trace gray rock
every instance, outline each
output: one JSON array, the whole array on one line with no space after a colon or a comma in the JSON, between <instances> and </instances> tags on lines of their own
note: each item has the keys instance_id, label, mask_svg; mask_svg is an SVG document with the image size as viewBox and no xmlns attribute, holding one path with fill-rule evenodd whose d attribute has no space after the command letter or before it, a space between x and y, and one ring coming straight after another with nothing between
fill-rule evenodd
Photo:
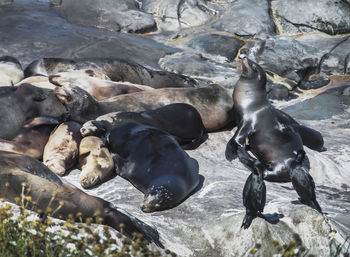
<instances>
[{"instance_id":1,"label":"gray rock","mask_svg":"<svg viewBox=\"0 0 350 257\"><path fill-rule=\"evenodd\" d=\"M280 25L281 33L293 34L316 31L321 31L332 35L350 33L350 5L348 1L335 0L310 0L306 1L292 0L277 0L272 2L272 9Z\"/></svg>"},{"instance_id":2,"label":"gray rock","mask_svg":"<svg viewBox=\"0 0 350 257\"><path fill-rule=\"evenodd\" d=\"M208 35L200 36L190 41L187 45L199 51L211 54L213 55L217 55L225 57L231 62L236 56L240 48L244 45L243 41L236 38L222 35L214 34L210 34Z\"/></svg>"},{"instance_id":3,"label":"gray rock","mask_svg":"<svg viewBox=\"0 0 350 257\"><path fill-rule=\"evenodd\" d=\"M182 52L171 55L168 55L160 59L159 63L162 69L172 72L182 74L188 76L199 78L206 79L212 82L216 82L225 80L234 77L238 77L238 75L235 71L236 67L230 64L226 63L221 63L210 60L199 54L192 53L186 52Z\"/></svg>"},{"instance_id":4,"label":"gray rock","mask_svg":"<svg viewBox=\"0 0 350 257\"><path fill-rule=\"evenodd\" d=\"M162 30L168 31L172 31L177 30L181 28L187 28L201 25L205 23L215 14L215 10L208 5L205 0L165 0L161 1L149 0L144 0L142 3L142 10L153 15L157 22L157 26Z\"/></svg>"},{"instance_id":5,"label":"gray rock","mask_svg":"<svg viewBox=\"0 0 350 257\"><path fill-rule=\"evenodd\" d=\"M307 78L311 75L320 72L328 74L343 74L347 62L346 59L348 53L350 53L349 37L333 37L323 34L309 34L297 37L277 36L266 39L248 43L246 48L241 51L246 53L251 59L259 63L266 70L276 73L281 76L293 80L297 83Z\"/></svg>"},{"instance_id":6,"label":"gray rock","mask_svg":"<svg viewBox=\"0 0 350 257\"><path fill-rule=\"evenodd\" d=\"M8 5L13 3L13 0L0 0L0 6L4 5Z\"/></svg>"},{"instance_id":7,"label":"gray rock","mask_svg":"<svg viewBox=\"0 0 350 257\"><path fill-rule=\"evenodd\" d=\"M230 32L240 36L247 37L255 37L260 38L275 33L275 26L273 21L270 17L269 12L269 2L266 0L257 1L251 0L237 0L237 1L225 3L226 4L221 5L220 13L222 13L222 16L211 23L211 27L217 30Z\"/></svg>"},{"instance_id":8,"label":"gray rock","mask_svg":"<svg viewBox=\"0 0 350 257\"><path fill-rule=\"evenodd\" d=\"M155 21L151 15L143 12L138 9L138 4L133 0L87 0L83 1L67 0L63 0L59 10L66 19L70 22L94 27L107 29L107 30L119 32L142 33L148 32L156 30L156 25Z\"/></svg>"},{"instance_id":9,"label":"gray rock","mask_svg":"<svg viewBox=\"0 0 350 257\"><path fill-rule=\"evenodd\" d=\"M179 49L162 44L151 39L129 34L121 34L68 23L65 19L61 18L57 12L46 4L39 2L28 1L26 4L18 3L0 9L0 55L10 55L14 53L24 67L32 61L41 57L57 57L70 58L89 57L118 58L124 59L136 62L149 68L159 69L158 60L165 55L174 53L180 51Z\"/></svg>"}]
</instances>

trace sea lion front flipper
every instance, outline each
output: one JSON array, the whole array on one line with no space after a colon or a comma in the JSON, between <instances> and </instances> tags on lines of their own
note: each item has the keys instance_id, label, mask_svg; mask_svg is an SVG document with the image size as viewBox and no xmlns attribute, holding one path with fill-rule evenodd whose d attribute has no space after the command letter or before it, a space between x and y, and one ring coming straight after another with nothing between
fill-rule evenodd
<instances>
[{"instance_id":1,"label":"sea lion front flipper","mask_svg":"<svg viewBox=\"0 0 350 257\"><path fill-rule=\"evenodd\" d=\"M225 154L227 160L231 161L237 157L237 151L239 146L244 148L246 141L246 139L249 133L249 130L251 130L251 123L242 121L239 125L233 137L228 142L226 147Z\"/></svg>"},{"instance_id":2,"label":"sea lion front flipper","mask_svg":"<svg viewBox=\"0 0 350 257\"><path fill-rule=\"evenodd\" d=\"M292 126L299 134L302 139L304 145L313 150L318 151L323 151L325 150L323 137L321 133L311 128L298 124L292 124Z\"/></svg>"},{"instance_id":3,"label":"sea lion front flipper","mask_svg":"<svg viewBox=\"0 0 350 257\"><path fill-rule=\"evenodd\" d=\"M24 126L24 128L30 128L43 125L58 125L59 123L60 122L56 119L51 117L43 116L39 116L37 117L36 117L27 122Z\"/></svg>"},{"instance_id":4,"label":"sea lion front flipper","mask_svg":"<svg viewBox=\"0 0 350 257\"><path fill-rule=\"evenodd\" d=\"M128 161L116 153L112 153L111 151L111 155L114 163L114 166L116 174L122 177L127 178L128 168L130 166Z\"/></svg>"}]
</instances>

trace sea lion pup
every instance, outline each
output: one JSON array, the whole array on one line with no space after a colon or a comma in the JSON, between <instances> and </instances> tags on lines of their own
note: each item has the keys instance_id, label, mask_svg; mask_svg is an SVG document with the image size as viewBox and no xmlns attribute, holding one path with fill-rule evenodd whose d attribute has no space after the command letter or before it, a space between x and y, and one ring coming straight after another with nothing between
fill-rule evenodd
<instances>
[{"instance_id":1,"label":"sea lion pup","mask_svg":"<svg viewBox=\"0 0 350 257\"><path fill-rule=\"evenodd\" d=\"M21 64L20 63L16 58L9 56L1 56L0 59L0 86L11 86L15 84L19 81L23 79L24 75Z\"/></svg>"},{"instance_id":2,"label":"sea lion pup","mask_svg":"<svg viewBox=\"0 0 350 257\"><path fill-rule=\"evenodd\" d=\"M144 125L132 122L125 123L110 130L107 136L107 140L115 162L115 166L117 174L131 182L137 189L144 193L144 199L140 207L142 211L147 212L161 211L175 207L187 198L199 184L198 164L196 160L191 158L179 145L175 139L167 133L154 127Z\"/></svg>"},{"instance_id":3,"label":"sea lion pup","mask_svg":"<svg viewBox=\"0 0 350 257\"><path fill-rule=\"evenodd\" d=\"M154 88L175 87L196 87L197 83L195 80L186 76L161 70L152 70L141 65L130 61L114 58L79 58L75 59L55 58L42 58L31 63L24 71L25 77L31 76L37 74L41 74L46 76L53 75L57 73L71 70L92 69L98 69L105 73L112 81L127 81L131 83L149 86Z\"/></svg>"},{"instance_id":4,"label":"sea lion pup","mask_svg":"<svg viewBox=\"0 0 350 257\"><path fill-rule=\"evenodd\" d=\"M31 122L27 124L20 130L18 135L10 141L6 140L0 139L0 151L7 151L27 155L39 160L42 160L44 148L49 138L51 131L57 126L59 122L55 119L48 117L35 117Z\"/></svg>"},{"instance_id":5,"label":"sea lion pup","mask_svg":"<svg viewBox=\"0 0 350 257\"><path fill-rule=\"evenodd\" d=\"M103 142L100 138L93 136L89 136L82 139L79 146L79 162L81 169L80 179L80 183L84 188L88 188L96 185L105 181L114 174L114 164L113 159L109 151L105 146Z\"/></svg>"},{"instance_id":6,"label":"sea lion pup","mask_svg":"<svg viewBox=\"0 0 350 257\"><path fill-rule=\"evenodd\" d=\"M17 87L12 86L8 87L0 87L0 107L2 111L0 118L0 138L10 140L14 138L19 132L22 127L29 121L35 117L44 116L55 118L60 120L65 116L67 111L65 107L58 99L52 90L45 89L33 86L29 84L23 84Z\"/></svg>"},{"instance_id":7,"label":"sea lion pup","mask_svg":"<svg viewBox=\"0 0 350 257\"><path fill-rule=\"evenodd\" d=\"M93 135L100 135L111 129L111 128L127 122L135 122L155 127L167 132L176 138L183 149L192 149L202 142L205 134L205 129L199 112L191 105L183 103L176 103L161 107L156 109L139 112L116 112L107 114L99 117L95 120L89 121L82 125L81 132L82 136Z\"/></svg>"},{"instance_id":8,"label":"sea lion pup","mask_svg":"<svg viewBox=\"0 0 350 257\"><path fill-rule=\"evenodd\" d=\"M238 155L241 162L252 171L259 169L263 169L264 179L269 181L282 182L291 182L291 174L297 175L301 172L292 170L298 168L302 165L299 161L297 166L294 161L298 152L303 151L303 141L301 136L289 117L274 108L267 99L265 90L266 78L264 70L257 64L243 56L242 58L242 74L234 89L233 97L235 104L234 114L239 125L233 137L227 145L226 154ZM309 133L309 138L307 142L315 146L320 146L319 135L317 134ZM246 149L246 143L248 140L248 148L257 159L250 156ZM299 126L298 129L303 130L304 126ZM305 130L307 134L313 130Z\"/></svg>"},{"instance_id":9,"label":"sea lion pup","mask_svg":"<svg viewBox=\"0 0 350 257\"><path fill-rule=\"evenodd\" d=\"M43 158L43 163L49 167L52 171L61 176L63 176L69 169L73 168L78 160L79 145L81 140L80 130L81 126L79 123L73 121L69 121L61 124L52 132L48 141L44 149Z\"/></svg>"},{"instance_id":10,"label":"sea lion pup","mask_svg":"<svg viewBox=\"0 0 350 257\"><path fill-rule=\"evenodd\" d=\"M290 174L291 180L294 188L298 194L302 203L308 205L313 208L322 213L321 208L316 199L315 190L315 185L312 176L308 172L302 165L302 163L305 157L305 152L302 150L300 150L291 165Z\"/></svg>"},{"instance_id":11,"label":"sea lion pup","mask_svg":"<svg viewBox=\"0 0 350 257\"><path fill-rule=\"evenodd\" d=\"M49 78L50 83L60 87L78 86L86 91L93 97L97 100L101 101L118 95L131 93L138 92L145 90L153 90L153 88L148 86L138 85L127 82L116 82L108 80L103 79L103 76L99 76L100 70L95 70L90 69L86 70L76 70L65 72L61 72L54 75L50 75Z\"/></svg>"},{"instance_id":12,"label":"sea lion pup","mask_svg":"<svg viewBox=\"0 0 350 257\"><path fill-rule=\"evenodd\" d=\"M232 120L232 116L233 100L228 91L224 88L218 85L213 84L203 88L167 88L143 91L130 94L121 95L111 98L106 101L97 101L89 94L84 90L78 87L73 86L66 88L56 87L55 92L56 96L65 106L70 115L70 119L79 122L83 124L87 121L96 119L97 117L107 113L124 111L131 111L135 112L156 109L163 106L174 103L186 103L195 107L200 114L204 125L207 131L214 131L222 128Z\"/></svg>"},{"instance_id":13,"label":"sea lion pup","mask_svg":"<svg viewBox=\"0 0 350 257\"><path fill-rule=\"evenodd\" d=\"M159 240L158 232L138 219L124 211L113 207L110 203L100 198L92 196L67 183L62 180L53 172L42 163L28 156L2 151L0 151L0 197L10 202L15 203L15 198L21 196L23 188L25 190L24 195L32 197L32 202L25 205L27 209L32 209L32 204L36 203L36 210L48 211L48 207L55 211L50 214L54 217L61 219L68 219L69 213L73 215L79 223L80 219L76 214L81 213L83 221L92 216L98 211L101 218L103 218L103 224L107 225L119 231L120 231L120 224L124 224L123 232L127 237L133 238L132 232L142 233L149 242L155 242L158 246L162 246Z\"/></svg>"},{"instance_id":14,"label":"sea lion pup","mask_svg":"<svg viewBox=\"0 0 350 257\"><path fill-rule=\"evenodd\" d=\"M321 150L323 143L323 139L320 133L314 130L298 124L289 116L273 107L267 99L265 90L266 76L262 68L257 64L245 57L242 57L242 74L234 89L233 97L235 105L234 114L236 121L239 125L233 137L227 145L226 154L228 158L236 155L238 146L245 149L246 145L246 140L248 140L248 148L266 169L264 171L264 179L269 181L282 182L290 182L290 175L289 173L291 162L295 159L297 151L302 150L304 144L313 149ZM248 167L254 164L254 160L251 156L252 160L249 164L245 163ZM244 154L244 150L239 153ZM245 158L244 160L249 160L249 158ZM245 151L248 156L250 155Z\"/></svg>"}]
</instances>

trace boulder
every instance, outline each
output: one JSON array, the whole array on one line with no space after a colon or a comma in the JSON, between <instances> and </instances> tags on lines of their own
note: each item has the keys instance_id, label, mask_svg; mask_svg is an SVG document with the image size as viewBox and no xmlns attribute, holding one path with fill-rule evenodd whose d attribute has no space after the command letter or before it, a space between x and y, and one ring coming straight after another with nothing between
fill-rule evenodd
<instances>
[{"instance_id":1,"label":"boulder","mask_svg":"<svg viewBox=\"0 0 350 257\"><path fill-rule=\"evenodd\" d=\"M269 14L269 1L265 0L258 1L250 0L238 0L236 1L228 2L221 5L220 14L221 12L221 17L212 21L210 25L213 28L219 31L226 31L235 34L239 36L246 37L266 38L267 35L271 35L275 33L275 27L274 23Z\"/></svg>"},{"instance_id":2,"label":"boulder","mask_svg":"<svg viewBox=\"0 0 350 257\"><path fill-rule=\"evenodd\" d=\"M63 0L59 9L60 13L70 22L104 29L117 32L142 33L148 32L156 30L156 25L155 21L151 15L144 12L140 11L137 2L133 0L87 0L83 1L67 0Z\"/></svg>"},{"instance_id":3,"label":"boulder","mask_svg":"<svg viewBox=\"0 0 350 257\"><path fill-rule=\"evenodd\" d=\"M285 34L294 34L308 32L321 31L331 35L350 33L350 5L348 1L336 0L310 0L306 1L292 0L277 0L272 2L272 10L279 26L280 33Z\"/></svg>"}]
</instances>

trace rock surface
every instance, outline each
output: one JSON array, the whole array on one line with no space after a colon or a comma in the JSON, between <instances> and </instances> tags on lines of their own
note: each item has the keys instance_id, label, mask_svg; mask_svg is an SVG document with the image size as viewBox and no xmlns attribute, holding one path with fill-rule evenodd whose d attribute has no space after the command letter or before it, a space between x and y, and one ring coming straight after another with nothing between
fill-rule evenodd
<instances>
[{"instance_id":1,"label":"rock surface","mask_svg":"<svg viewBox=\"0 0 350 257\"><path fill-rule=\"evenodd\" d=\"M275 17L279 4L287 5L285 17L306 3L277 0L272 2L265 0L256 1L228 0L197 1L193 0L161 1L144 0L139 10L133 1L123 1L129 10L144 13L151 13L157 24L158 31L141 36L113 32L70 23L59 15L60 9L50 8L48 1L17 0L11 5L0 7L0 55L11 55L19 59L24 67L32 61L42 57L115 57L129 60L157 70L164 69L191 76L199 81L201 87L215 81L232 91L239 76L232 61L238 53L245 53L268 71L269 77L268 91L274 94L270 96L285 100L273 100L274 104L304 124L320 131L324 137L326 151L321 153L306 149L312 175L315 181L317 198L325 214L325 218L308 207L298 203L298 197L290 183L267 183L267 203L264 213L271 214L276 213L285 215L278 224L271 224L259 218L255 219L250 229L240 230L244 210L242 202L242 190L249 171L237 160L229 162L224 158L225 146L236 130L225 130L209 134L209 138L197 150L186 151L199 162L199 172L204 177L203 186L178 207L167 211L148 214L143 213L138 206L144 195L135 189L129 182L117 177L97 187L85 191L103 198L124 209L157 228L166 247L182 256L247 256L256 243L261 243L260 256L270 255L272 239L276 239L283 243L290 241L295 233L299 234L305 246L318 256L326 256L329 252L328 245L330 228L336 228L341 236L350 235L350 180L348 174L350 167L350 115L349 111L350 75L335 76L330 74L345 74L350 72L350 50L349 37L345 35L330 36L324 33L309 33L295 36L277 35L276 26L278 22ZM307 18L312 10L321 22L332 21L330 27L324 26L328 30L333 27L333 33L343 33L343 27L349 17L342 15L350 2L343 0L330 7L332 17L326 12L318 12L318 7L305 10L305 24L309 24ZM80 170L74 170L64 178L79 187ZM61 6L61 0L51 0L51 6ZM298 27L297 33L308 27L303 25ZM310 80L317 84L303 87ZM326 80L315 82L315 76ZM67 19L73 19L72 14L68 14ZM340 17L344 23L336 23ZM341 15L334 17L336 10ZM320 6L329 1L322 0ZM317 31L322 30L314 24ZM245 37L238 40L237 35Z\"/></svg>"}]
</instances>

